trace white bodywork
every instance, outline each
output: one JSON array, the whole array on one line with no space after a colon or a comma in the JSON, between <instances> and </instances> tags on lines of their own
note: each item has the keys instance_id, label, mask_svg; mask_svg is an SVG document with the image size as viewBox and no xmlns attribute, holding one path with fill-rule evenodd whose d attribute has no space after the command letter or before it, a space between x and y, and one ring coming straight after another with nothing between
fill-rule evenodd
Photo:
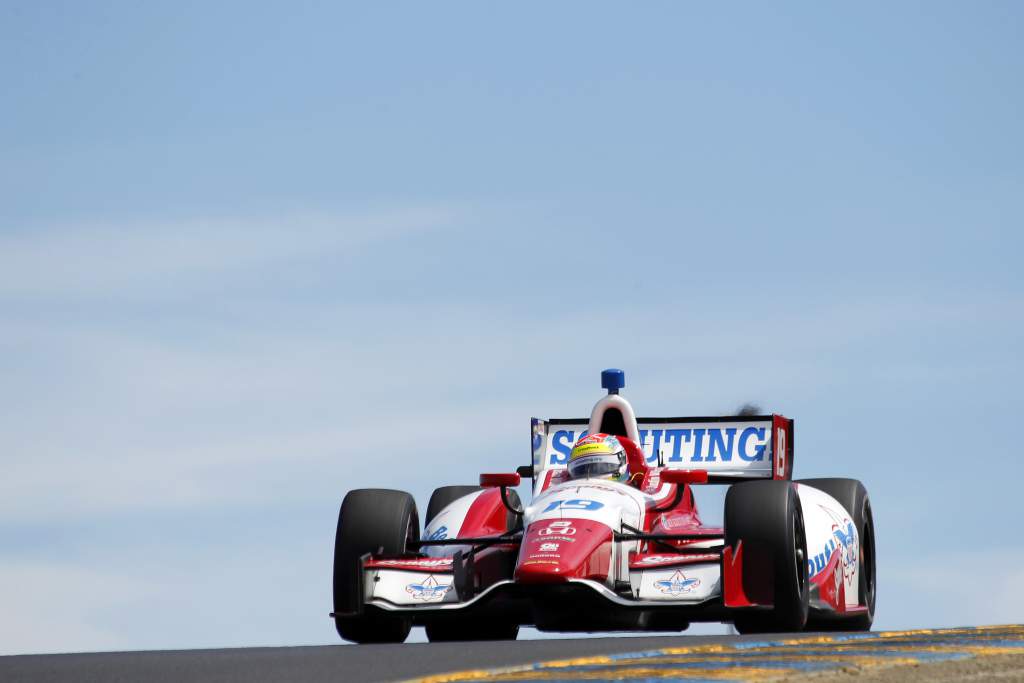
<instances>
[{"instance_id":1,"label":"white bodywork","mask_svg":"<svg viewBox=\"0 0 1024 683\"><path fill-rule=\"evenodd\" d=\"M383 600L392 605L415 607L459 603L453 585L453 576L450 571L429 573L396 569L375 569L364 573L364 594L368 602Z\"/></svg>"},{"instance_id":2,"label":"white bodywork","mask_svg":"<svg viewBox=\"0 0 1024 683\"><path fill-rule=\"evenodd\" d=\"M860 543L859 534L851 514L837 501L826 493L806 485L797 484L797 489L804 518L807 547L808 574L810 578L832 582L838 594L840 582L845 594L845 605L850 608L859 605L859 555ZM824 575L836 553L838 559L831 576ZM824 603L817 605L812 600L812 606L825 607Z\"/></svg>"},{"instance_id":3,"label":"white bodywork","mask_svg":"<svg viewBox=\"0 0 1024 683\"><path fill-rule=\"evenodd\" d=\"M634 570L631 575L631 585L636 596L642 600L673 602L702 602L721 595L721 569L717 557L713 562L691 564L655 569Z\"/></svg>"},{"instance_id":4,"label":"white bodywork","mask_svg":"<svg viewBox=\"0 0 1024 683\"><path fill-rule=\"evenodd\" d=\"M439 540L457 538L470 508L479 496L483 494L482 489L457 499L441 510L433 519L429 520L421 538L431 540ZM431 557L439 557L450 556L461 549L465 552L469 551L469 546L427 546L424 550L424 554Z\"/></svg>"}]
</instances>

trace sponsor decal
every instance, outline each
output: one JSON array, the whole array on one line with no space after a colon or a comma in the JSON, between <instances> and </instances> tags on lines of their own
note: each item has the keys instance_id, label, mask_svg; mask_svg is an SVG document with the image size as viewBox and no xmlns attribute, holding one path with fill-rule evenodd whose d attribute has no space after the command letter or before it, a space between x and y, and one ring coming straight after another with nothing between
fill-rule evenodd
<instances>
[{"instance_id":1,"label":"sponsor decal","mask_svg":"<svg viewBox=\"0 0 1024 683\"><path fill-rule=\"evenodd\" d=\"M612 453L611 449L602 443L592 442L594 443L578 443L574 448L572 458L573 460L595 454L610 454Z\"/></svg>"},{"instance_id":2,"label":"sponsor decal","mask_svg":"<svg viewBox=\"0 0 1024 683\"><path fill-rule=\"evenodd\" d=\"M531 418L531 431L532 435L531 444L532 452L534 456L534 462L537 463L540 461L540 456L543 445L543 436L544 430L542 421L536 418Z\"/></svg>"},{"instance_id":3,"label":"sponsor decal","mask_svg":"<svg viewBox=\"0 0 1024 683\"><path fill-rule=\"evenodd\" d=\"M690 578L686 577L682 570L677 570L669 579L656 581L655 586L665 594L674 595L679 595L691 592L697 588L700 584L700 580L696 578Z\"/></svg>"},{"instance_id":4,"label":"sponsor decal","mask_svg":"<svg viewBox=\"0 0 1024 683\"><path fill-rule=\"evenodd\" d=\"M561 510L580 511L594 511L603 508L604 504L598 501L586 499L571 499L569 500L560 500L552 501L541 513L546 513L561 509Z\"/></svg>"},{"instance_id":5,"label":"sponsor decal","mask_svg":"<svg viewBox=\"0 0 1024 683\"><path fill-rule=\"evenodd\" d=\"M557 543L547 542L541 544L539 550L542 552L557 552L561 544Z\"/></svg>"},{"instance_id":6,"label":"sponsor decal","mask_svg":"<svg viewBox=\"0 0 1024 683\"><path fill-rule=\"evenodd\" d=\"M411 583L406 586L406 591L411 594L413 598L427 602L442 600L447 592L453 588L452 584L440 584L435 577L431 574L423 581L419 583Z\"/></svg>"},{"instance_id":7,"label":"sponsor decal","mask_svg":"<svg viewBox=\"0 0 1024 683\"><path fill-rule=\"evenodd\" d=\"M428 536L427 540L433 541L436 540L442 540L447 539L447 535L448 529L446 526L441 526L436 530Z\"/></svg>"},{"instance_id":8,"label":"sponsor decal","mask_svg":"<svg viewBox=\"0 0 1024 683\"><path fill-rule=\"evenodd\" d=\"M577 490L587 488L594 489L608 493L614 493L618 495L628 495L621 490L610 486L586 482L588 483L582 483L577 486Z\"/></svg>"},{"instance_id":9,"label":"sponsor decal","mask_svg":"<svg viewBox=\"0 0 1024 683\"><path fill-rule=\"evenodd\" d=\"M768 442L771 437L770 426L726 427L698 427L674 429L639 429L640 444L649 463L657 462L660 451L667 454L666 463L683 463L736 462L740 464L765 461ZM551 449L547 455L549 465L565 465L569 461L576 435L575 430L557 430L552 434Z\"/></svg>"},{"instance_id":10,"label":"sponsor decal","mask_svg":"<svg viewBox=\"0 0 1024 683\"><path fill-rule=\"evenodd\" d=\"M529 559L538 558L559 558L561 554L555 553L538 553L534 554L530 554L528 557Z\"/></svg>"},{"instance_id":11,"label":"sponsor decal","mask_svg":"<svg viewBox=\"0 0 1024 683\"><path fill-rule=\"evenodd\" d=\"M375 560L372 564L384 566L406 566L429 567L436 567L449 566L453 563L451 558L437 558L433 559L405 559Z\"/></svg>"},{"instance_id":12,"label":"sponsor decal","mask_svg":"<svg viewBox=\"0 0 1024 683\"><path fill-rule=\"evenodd\" d=\"M848 518L842 518L830 509L820 504L817 506L822 510L833 520L832 529L832 536L816 554L808 559L808 571L810 577L815 577L827 568L834 552L840 552L843 571L843 577L848 583L852 581L854 572L856 571L858 559L858 546L853 522Z\"/></svg>"},{"instance_id":13,"label":"sponsor decal","mask_svg":"<svg viewBox=\"0 0 1024 683\"><path fill-rule=\"evenodd\" d=\"M522 565L542 564L553 565L557 565L560 563L555 560L528 560L522 563Z\"/></svg>"},{"instance_id":14,"label":"sponsor decal","mask_svg":"<svg viewBox=\"0 0 1024 683\"><path fill-rule=\"evenodd\" d=\"M564 536L571 536L576 534L576 530L572 525L572 520L554 520L549 523L547 527L543 528L538 531L538 535L544 536L548 536L556 534L560 534Z\"/></svg>"}]
</instances>

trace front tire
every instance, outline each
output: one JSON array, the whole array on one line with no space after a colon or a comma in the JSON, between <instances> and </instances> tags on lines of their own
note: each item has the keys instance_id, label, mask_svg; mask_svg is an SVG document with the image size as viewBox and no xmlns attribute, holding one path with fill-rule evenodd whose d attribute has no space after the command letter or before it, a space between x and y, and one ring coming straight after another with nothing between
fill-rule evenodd
<instances>
[{"instance_id":1,"label":"front tire","mask_svg":"<svg viewBox=\"0 0 1024 683\"><path fill-rule=\"evenodd\" d=\"M829 619L812 618L809 627L818 630L849 631L867 631L871 628L875 611L876 585L876 570L875 537L872 510L869 496L863 484L858 480L842 478L801 479L797 483L820 490L835 499L851 514L858 533L860 544L858 555L859 567L859 588L861 604L867 607L867 612L849 618Z\"/></svg>"},{"instance_id":2,"label":"front tire","mask_svg":"<svg viewBox=\"0 0 1024 683\"><path fill-rule=\"evenodd\" d=\"M415 502L409 493L385 489L357 489L346 495L341 506L336 533L333 578L333 595L336 629L343 639L359 643L402 643L411 631L411 619L382 612L374 608L355 603L361 594L359 583L363 580L359 558L366 554L403 555L412 543L419 540L419 520Z\"/></svg>"},{"instance_id":3,"label":"front tire","mask_svg":"<svg viewBox=\"0 0 1024 683\"><path fill-rule=\"evenodd\" d=\"M725 532L727 545L736 548L739 541L743 543L743 573L771 571L774 578L772 592L774 607L770 612L739 614L734 622L739 633L794 632L804 629L808 616L809 594L806 561L806 540L803 517L795 486L789 481L757 481L734 484L727 493L725 504Z\"/></svg>"}]
</instances>

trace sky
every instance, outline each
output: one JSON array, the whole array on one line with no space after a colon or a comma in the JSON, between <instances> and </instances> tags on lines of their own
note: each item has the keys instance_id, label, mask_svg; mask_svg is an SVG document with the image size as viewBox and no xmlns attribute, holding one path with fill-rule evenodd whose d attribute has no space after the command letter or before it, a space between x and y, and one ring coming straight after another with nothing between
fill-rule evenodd
<instances>
[{"instance_id":1,"label":"sky","mask_svg":"<svg viewBox=\"0 0 1024 683\"><path fill-rule=\"evenodd\" d=\"M858 477L870 491L876 522L879 582L877 628L1013 623L1024 613L1024 553L1018 529L1024 332L1024 124L1024 7L1015 2L787 3L411 3L67 2L3 0L0 11L0 654L338 643L329 613L333 533L342 496L359 486L407 489L424 511L432 489L527 463L529 417L583 417L600 396L599 370L624 368L627 396L640 416L728 414L747 401L796 419L795 475ZM720 500L709 491L706 520L721 518Z\"/></svg>"}]
</instances>

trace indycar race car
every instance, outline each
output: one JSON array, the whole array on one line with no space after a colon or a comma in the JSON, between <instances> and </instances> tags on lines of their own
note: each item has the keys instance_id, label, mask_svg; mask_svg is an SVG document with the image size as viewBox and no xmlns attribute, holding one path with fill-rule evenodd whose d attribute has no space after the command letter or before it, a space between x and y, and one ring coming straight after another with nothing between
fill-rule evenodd
<instances>
[{"instance_id":1,"label":"indycar race car","mask_svg":"<svg viewBox=\"0 0 1024 683\"><path fill-rule=\"evenodd\" d=\"M621 370L604 370L601 385L609 392L594 405L589 419L532 419L532 463L509 473L479 475L480 486L443 486L430 497L422 533L416 504L409 493L385 489L362 489L349 492L341 505L335 542L332 615L341 638L359 643L404 641L413 625L423 625L430 641L514 639L523 624L545 631L683 630L696 621L732 622L740 633L800 631L806 629L869 630L874 616L876 587L874 529L869 495L859 480L835 478L792 481L794 422L780 415L722 417L636 418L632 407L619 393L625 382ZM574 445L605 439L622 445L624 480L576 475L568 468ZM723 527L705 526L698 513L692 487L727 483ZM533 479L532 503L523 507L514 489L525 476Z\"/></svg>"}]
</instances>

